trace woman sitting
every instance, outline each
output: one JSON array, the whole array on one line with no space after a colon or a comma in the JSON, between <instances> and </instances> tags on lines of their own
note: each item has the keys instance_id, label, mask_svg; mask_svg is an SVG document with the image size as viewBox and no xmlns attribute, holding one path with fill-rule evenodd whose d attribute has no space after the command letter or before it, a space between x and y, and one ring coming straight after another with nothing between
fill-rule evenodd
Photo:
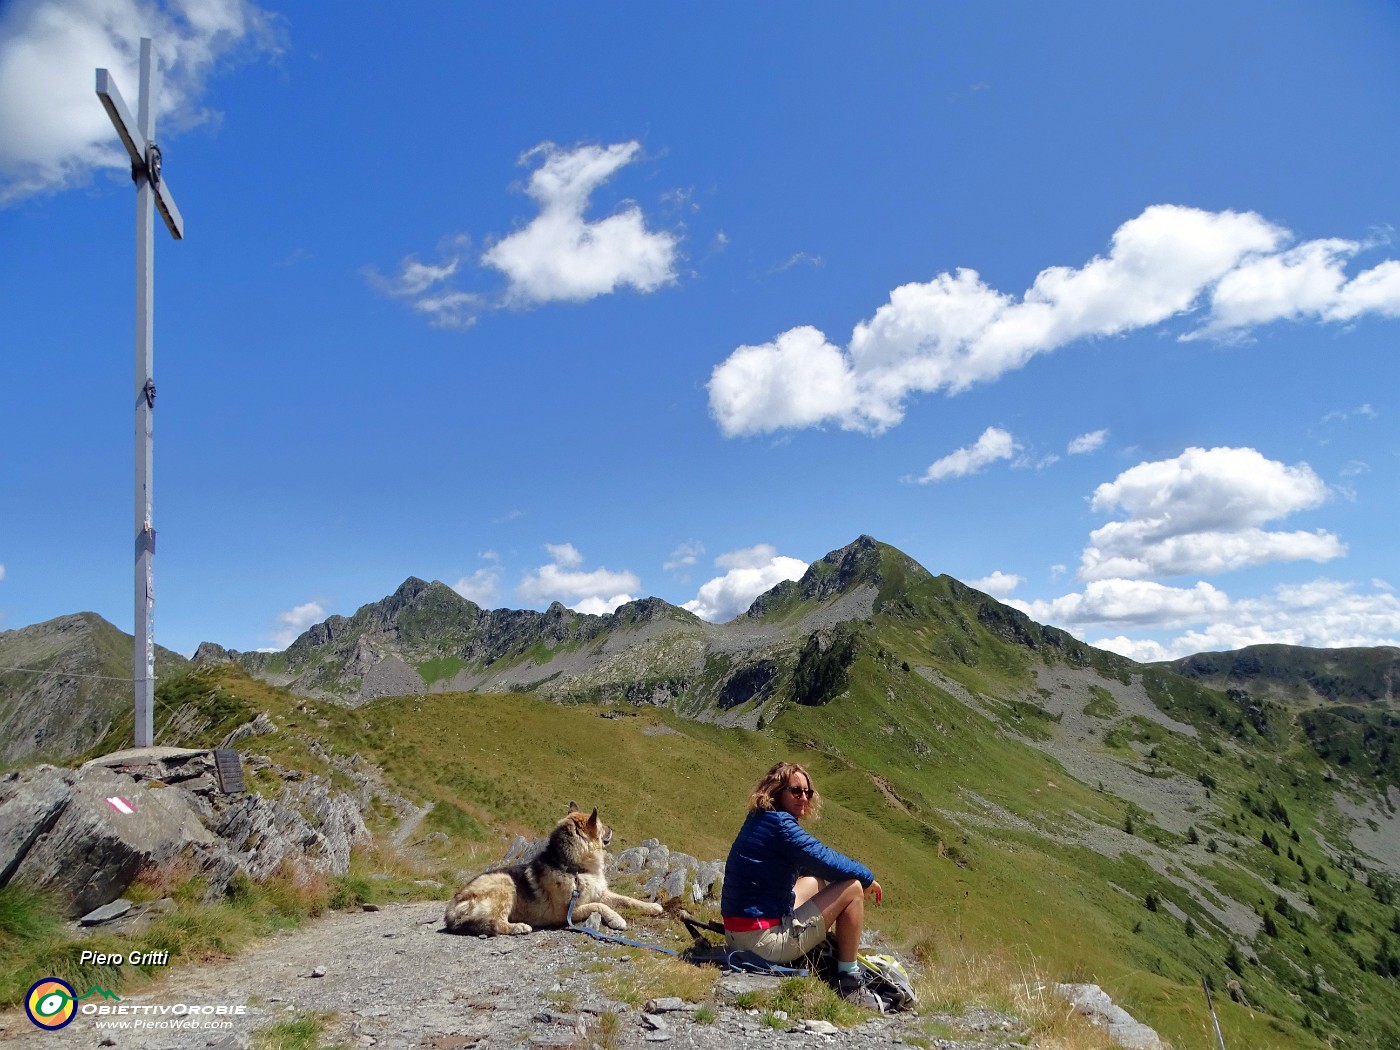
<instances>
[{"instance_id":1,"label":"woman sitting","mask_svg":"<svg viewBox=\"0 0 1400 1050\"><path fill-rule=\"evenodd\" d=\"M824 845L800 826L799 822L817 816L822 803L805 768L793 763L779 762L769 770L750 795L748 815L728 855L721 904L727 944L731 949L751 951L774 963L788 963L811 951L834 926L840 995L851 1002L879 1010L880 1002L862 983L856 962L864 915L864 897L868 892L878 904L884 891L868 867Z\"/></svg>"}]
</instances>

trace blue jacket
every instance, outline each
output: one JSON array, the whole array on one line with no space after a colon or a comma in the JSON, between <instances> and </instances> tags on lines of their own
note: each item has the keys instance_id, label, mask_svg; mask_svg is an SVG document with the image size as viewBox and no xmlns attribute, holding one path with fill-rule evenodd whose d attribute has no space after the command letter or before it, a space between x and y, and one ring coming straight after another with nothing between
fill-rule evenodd
<instances>
[{"instance_id":1,"label":"blue jacket","mask_svg":"<svg viewBox=\"0 0 1400 1050\"><path fill-rule=\"evenodd\" d=\"M748 815L728 855L721 899L721 914L727 917L781 918L794 911L793 887L798 876L809 875L831 882L855 878L867 889L875 877L866 866L828 847L804 830L793 816L785 812L756 810Z\"/></svg>"}]
</instances>

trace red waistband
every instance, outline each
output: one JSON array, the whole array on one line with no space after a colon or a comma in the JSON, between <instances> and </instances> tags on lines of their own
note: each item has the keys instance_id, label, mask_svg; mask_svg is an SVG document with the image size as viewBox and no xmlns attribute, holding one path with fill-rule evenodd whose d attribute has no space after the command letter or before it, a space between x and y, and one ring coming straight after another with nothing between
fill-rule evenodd
<instances>
[{"instance_id":1,"label":"red waistband","mask_svg":"<svg viewBox=\"0 0 1400 1050\"><path fill-rule=\"evenodd\" d=\"M723 923L726 930L736 932L748 932L766 930L783 924L781 919L768 918L724 917Z\"/></svg>"}]
</instances>

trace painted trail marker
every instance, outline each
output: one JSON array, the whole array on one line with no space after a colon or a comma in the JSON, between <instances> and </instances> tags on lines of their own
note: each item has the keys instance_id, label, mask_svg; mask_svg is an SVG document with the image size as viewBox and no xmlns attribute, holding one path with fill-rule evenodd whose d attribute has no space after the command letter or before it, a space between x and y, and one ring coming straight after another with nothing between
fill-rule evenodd
<instances>
[{"instance_id":1,"label":"painted trail marker","mask_svg":"<svg viewBox=\"0 0 1400 1050\"><path fill-rule=\"evenodd\" d=\"M137 116L134 121L108 69L96 69L96 91L130 156L137 196L136 250L135 515L135 648L134 658L135 746L148 748L153 742L154 641L153 636L153 558L156 538L152 520L153 410L156 390L152 379L153 351L153 266L154 256L153 205L176 241L183 238L183 220L162 174L161 151L152 138L154 120L151 87L151 39L140 39L140 75Z\"/></svg>"}]
</instances>

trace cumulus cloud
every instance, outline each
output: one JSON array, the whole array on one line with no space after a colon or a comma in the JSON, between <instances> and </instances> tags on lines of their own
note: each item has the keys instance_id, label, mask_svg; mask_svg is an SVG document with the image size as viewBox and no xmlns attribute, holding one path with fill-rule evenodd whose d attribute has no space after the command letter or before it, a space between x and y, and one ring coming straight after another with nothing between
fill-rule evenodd
<instances>
[{"instance_id":1,"label":"cumulus cloud","mask_svg":"<svg viewBox=\"0 0 1400 1050\"><path fill-rule=\"evenodd\" d=\"M489 609L497 607L500 597L500 588L501 574L499 569L493 566L477 568L471 575L459 578L451 587L458 594L481 607Z\"/></svg>"},{"instance_id":2,"label":"cumulus cloud","mask_svg":"<svg viewBox=\"0 0 1400 1050\"><path fill-rule=\"evenodd\" d=\"M844 348L810 325L793 328L762 344L741 346L714 368L708 385L711 414L725 435L734 436L832 423L844 429L879 433L901 422L909 396L943 390L952 395L1024 366L1032 358L1081 339L1112 336L1149 327L1208 306L1197 335L1238 334L1247 326L1288 316L1343 322L1367 313L1400 316L1400 262L1385 262L1333 287L1330 298L1317 290L1316 271L1334 272L1349 253L1331 239L1289 247L1290 233L1253 213L1213 212L1173 205L1153 205L1115 230L1108 252L1079 267L1055 266L1043 270L1019 299L989 287L974 270L964 268L896 288L870 319L858 323ZM1271 260L1294 279L1268 301L1260 265Z\"/></svg>"},{"instance_id":3,"label":"cumulus cloud","mask_svg":"<svg viewBox=\"0 0 1400 1050\"><path fill-rule=\"evenodd\" d=\"M1347 261L1366 246L1359 242L1332 238L1307 242L1287 251L1248 260L1224 276L1210 293L1210 320L1188 338L1223 334L1285 319L1309 318L1322 321L1345 322L1367 313L1400 317L1400 262L1386 261L1347 280L1344 268Z\"/></svg>"},{"instance_id":4,"label":"cumulus cloud","mask_svg":"<svg viewBox=\"0 0 1400 1050\"><path fill-rule=\"evenodd\" d=\"M623 167L636 159L641 150L640 144L634 141L602 147L584 145L568 151L546 141L520 157L521 164L542 160L530 178L526 192L539 206L539 214L526 226L498 241L482 257L483 264L503 272L511 282L506 297L517 303L530 305L560 300L583 301L629 286L648 293L676 280L677 237L667 232L649 231L640 208L630 203L606 218L590 222L584 218L591 194Z\"/></svg>"},{"instance_id":5,"label":"cumulus cloud","mask_svg":"<svg viewBox=\"0 0 1400 1050\"><path fill-rule=\"evenodd\" d=\"M1071 440L1067 447L1067 453L1071 455L1087 454L1099 450L1105 443L1109 432L1105 429L1102 429L1083 434Z\"/></svg>"},{"instance_id":6,"label":"cumulus cloud","mask_svg":"<svg viewBox=\"0 0 1400 1050\"><path fill-rule=\"evenodd\" d=\"M617 572L601 567L590 571L578 570L584 560L582 555L571 543L545 545L552 561L525 576L517 587L517 593L527 600L536 602L561 601L577 612L600 614L614 611L620 605L636 600L632 593L640 588L640 579L630 571Z\"/></svg>"},{"instance_id":7,"label":"cumulus cloud","mask_svg":"<svg viewBox=\"0 0 1400 1050\"><path fill-rule=\"evenodd\" d=\"M795 558L778 555L776 549L767 543L725 553L715 559L716 566L727 570L723 575L713 578L701 586L695 599L684 603L682 607L710 622L722 622L732 619L747 610L757 596L783 581L800 579L808 567L807 563Z\"/></svg>"},{"instance_id":8,"label":"cumulus cloud","mask_svg":"<svg viewBox=\"0 0 1400 1050\"><path fill-rule=\"evenodd\" d=\"M1230 606L1228 595L1203 581L1190 588L1171 587L1152 581L1116 579L1090 581L1082 592L1068 594L1051 600L1024 601L1012 599L1007 604L1019 609L1035 620L1073 630L1089 626L1116 625L1136 625L1160 627L1178 627L1200 622L1209 616L1226 611Z\"/></svg>"},{"instance_id":9,"label":"cumulus cloud","mask_svg":"<svg viewBox=\"0 0 1400 1050\"><path fill-rule=\"evenodd\" d=\"M996 427L988 427L973 445L960 448L932 463L918 480L921 485L951 477L960 477L980 471L990 464L999 460L1010 459L1020 447L1009 432Z\"/></svg>"},{"instance_id":10,"label":"cumulus cloud","mask_svg":"<svg viewBox=\"0 0 1400 1050\"><path fill-rule=\"evenodd\" d=\"M1095 490L1090 505L1098 511L1124 510L1129 517L1094 530L1082 555L1078 577L1085 581L1194 574L1213 574L1277 561L1308 560L1322 562L1344 555L1346 548L1337 536L1327 531L1269 532L1259 525L1323 503L1329 489L1305 462L1290 466L1268 459L1252 448L1217 447L1209 450L1192 447L1173 459L1140 463Z\"/></svg>"},{"instance_id":11,"label":"cumulus cloud","mask_svg":"<svg viewBox=\"0 0 1400 1050\"><path fill-rule=\"evenodd\" d=\"M966 581L968 585L991 596L1001 599L1009 597L1019 585L1025 581L1024 577L996 570L988 576L978 579Z\"/></svg>"},{"instance_id":12,"label":"cumulus cloud","mask_svg":"<svg viewBox=\"0 0 1400 1050\"><path fill-rule=\"evenodd\" d=\"M95 68L109 68L134 115L139 85L139 39L144 36L153 39L153 74L157 139L205 121L212 115L203 102L207 81L216 66L245 51L276 52L279 43L269 14L245 0L14 0L0 10L0 204L86 182L96 168L127 168L130 161L93 89Z\"/></svg>"},{"instance_id":13,"label":"cumulus cloud","mask_svg":"<svg viewBox=\"0 0 1400 1050\"><path fill-rule=\"evenodd\" d=\"M605 147L581 146L569 151L547 142L521 155L521 164L540 162L528 181L527 192L539 205L539 213L529 224L498 240L478 258L481 265L503 272L509 281L504 294L487 295L461 288L471 241L465 233L444 237L437 262L422 262L415 254L403 257L395 274L385 276L370 266L361 270L369 284L383 295L402 300L436 327L459 330L470 329L484 312L506 306L527 307L554 301L584 301L628 287L649 293L675 280L679 238L671 233L649 230L639 206L630 202L603 220L589 221L584 217L592 193L638 156L641 146L635 141Z\"/></svg>"},{"instance_id":14,"label":"cumulus cloud","mask_svg":"<svg viewBox=\"0 0 1400 1050\"><path fill-rule=\"evenodd\" d=\"M1374 580L1371 593L1362 592L1355 583L1321 579L1299 585L1279 585L1267 596L1231 602L1215 616L1201 618L1201 626L1163 641L1121 635L1090 639L1091 644L1142 661L1173 659L1199 652L1232 650L1255 644L1272 643L1326 648L1400 645L1400 598Z\"/></svg>"},{"instance_id":15,"label":"cumulus cloud","mask_svg":"<svg viewBox=\"0 0 1400 1050\"><path fill-rule=\"evenodd\" d=\"M270 636L279 649L286 648L309 627L326 619L327 611L323 603L317 599L276 614L276 620L279 625Z\"/></svg>"}]
</instances>

